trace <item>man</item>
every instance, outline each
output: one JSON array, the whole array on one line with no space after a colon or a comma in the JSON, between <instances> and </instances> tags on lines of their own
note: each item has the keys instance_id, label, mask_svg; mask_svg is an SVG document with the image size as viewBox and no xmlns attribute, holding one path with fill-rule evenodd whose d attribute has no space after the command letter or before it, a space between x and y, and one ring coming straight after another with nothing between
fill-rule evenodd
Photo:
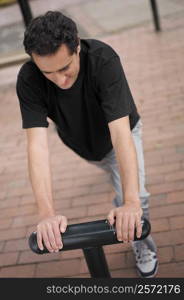
<instances>
[{"instance_id":1,"label":"man","mask_svg":"<svg viewBox=\"0 0 184 300\"><path fill-rule=\"evenodd\" d=\"M60 232L65 232L67 225L67 220L66 216L56 214L54 209L52 193L52 182L50 168L47 131L48 124L47 117L55 123L58 135L67 146L77 153L80 157L110 173L116 193L116 197L113 201L115 208L111 209L107 217L111 224L115 223L118 241L131 242L135 253L137 269L141 277L152 277L156 274L158 263L156 255L156 247L151 236L143 241L133 242L135 228L137 232L137 237L141 236L142 229L141 224L141 216L148 217L148 200L149 194L144 187L145 183L144 164L141 136L142 123L133 99L118 55L110 46L100 41L92 39L79 39L76 24L69 18L58 12L49 12L32 20L25 33L24 40L25 51L30 55L31 59L23 65L19 73L17 83L17 90L23 122L23 128L26 129L29 172L34 194L38 204L40 220L37 226L37 239L40 250L45 245L50 252L57 251L62 248L62 240Z\"/></svg>"}]
</instances>

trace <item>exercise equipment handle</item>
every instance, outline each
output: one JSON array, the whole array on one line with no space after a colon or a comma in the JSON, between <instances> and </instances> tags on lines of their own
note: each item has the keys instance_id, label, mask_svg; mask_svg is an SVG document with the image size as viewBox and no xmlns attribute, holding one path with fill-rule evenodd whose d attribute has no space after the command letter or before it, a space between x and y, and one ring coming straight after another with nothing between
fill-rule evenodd
<instances>
[{"instance_id":1,"label":"exercise equipment handle","mask_svg":"<svg viewBox=\"0 0 184 300\"><path fill-rule=\"evenodd\" d=\"M111 226L107 219L102 220L97 220L97 221L81 223L68 225L66 231L62 235L63 248L59 251L63 251L77 249L83 249L89 247L100 246L114 244L119 243L123 243L117 240L116 230L114 225ZM38 254L50 253L45 246L43 250L39 249L37 242L37 233L33 232L29 238L29 245L32 251ZM142 234L140 238L136 238L136 231L135 229L134 240L141 240L146 238L149 234L151 230L151 226L148 220L143 217L141 221L142 225Z\"/></svg>"}]
</instances>

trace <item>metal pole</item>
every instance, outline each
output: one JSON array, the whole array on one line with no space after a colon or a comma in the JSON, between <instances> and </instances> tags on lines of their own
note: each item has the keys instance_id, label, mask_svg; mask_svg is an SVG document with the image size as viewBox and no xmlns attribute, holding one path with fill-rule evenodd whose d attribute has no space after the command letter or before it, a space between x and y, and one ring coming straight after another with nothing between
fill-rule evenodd
<instances>
[{"instance_id":1,"label":"metal pole","mask_svg":"<svg viewBox=\"0 0 184 300\"><path fill-rule=\"evenodd\" d=\"M31 10L28 0L17 0L22 14L25 26L26 28L32 19L32 17L33 19Z\"/></svg>"},{"instance_id":2,"label":"metal pole","mask_svg":"<svg viewBox=\"0 0 184 300\"><path fill-rule=\"evenodd\" d=\"M155 26L155 30L158 31L160 31L161 30L160 25L160 20L158 10L157 4L156 0L150 0L151 8L152 8L153 18Z\"/></svg>"},{"instance_id":3,"label":"metal pole","mask_svg":"<svg viewBox=\"0 0 184 300\"><path fill-rule=\"evenodd\" d=\"M109 271L108 266L103 249L101 246L97 246L99 247L92 247L84 248L82 249L85 257L88 268L92 278L111 278L110 272Z\"/></svg>"}]
</instances>

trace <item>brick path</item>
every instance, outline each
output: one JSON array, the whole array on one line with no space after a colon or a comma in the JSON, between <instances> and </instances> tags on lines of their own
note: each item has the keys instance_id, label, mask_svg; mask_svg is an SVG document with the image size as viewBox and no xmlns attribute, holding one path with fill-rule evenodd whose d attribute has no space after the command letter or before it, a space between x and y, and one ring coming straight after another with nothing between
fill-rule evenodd
<instances>
[{"instance_id":1,"label":"brick path","mask_svg":"<svg viewBox=\"0 0 184 300\"><path fill-rule=\"evenodd\" d=\"M150 208L153 236L157 242L160 265L157 277L184 277L184 224L183 220L184 210L184 99L183 73L184 66L183 53L184 44L183 35L184 19L182 13L162 19L164 31L157 36L153 31L151 23L114 35L102 39L112 45L120 54L129 83L144 124L143 137L147 178L147 188L151 195ZM1 124L3 129L0 136L0 271L0 277L89 277L87 267L81 250L62 252L40 256L33 253L29 250L27 239L29 235L35 228L37 220L37 210L28 178L27 169L25 133L21 128L20 114L14 86L10 85L0 89L0 96L1 105L0 116ZM94 166L87 163L59 141L51 123L49 130L53 183L55 204L57 211L68 216L69 224L87 221L103 219L109 211L114 193L110 184L108 176ZM119 244L104 247L112 277L137 277L134 265L134 259L130 245L123 245Z\"/></svg>"}]
</instances>

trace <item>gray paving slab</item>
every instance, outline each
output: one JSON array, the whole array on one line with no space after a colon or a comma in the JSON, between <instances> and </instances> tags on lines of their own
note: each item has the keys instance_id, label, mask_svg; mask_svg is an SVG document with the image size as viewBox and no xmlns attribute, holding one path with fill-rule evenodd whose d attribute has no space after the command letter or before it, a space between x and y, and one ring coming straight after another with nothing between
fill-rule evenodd
<instances>
[{"instance_id":1,"label":"gray paving slab","mask_svg":"<svg viewBox=\"0 0 184 300\"><path fill-rule=\"evenodd\" d=\"M85 3L88 1L92 1L94 0L28 0L32 12L35 17L49 10L55 10L59 9L59 10L71 5L76 5L76 4L80 5L85 1ZM0 7L0 27L3 26L17 23L22 21L22 16L19 7L20 6L16 3L11 5L3 7Z\"/></svg>"},{"instance_id":2,"label":"gray paving slab","mask_svg":"<svg viewBox=\"0 0 184 300\"><path fill-rule=\"evenodd\" d=\"M24 32L24 28L21 23L15 23L17 24L12 24L8 26L1 28L0 33L0 53L3 54L9 53L11 52L18 51L22 49L22 44Z\"/></svg>"},{"instance_id":3,"label":"gray paving slab","mask_svg":"<svg viewBox=\"0 0 184 300\"><path fill-rule=\"evenodd\" d=\"M149 0L114 0L116 1L108 0L97 0L88 2L81 4L81 15L83 14L92 19L95 24L101 29L101 34L105 33L108 34L131 27L135 26L142 23L152 20L152 12ZM175 13L180 12L182 9L184 12L184 1L180 0L157 0L159 11L160 16L163 17ZM72 16L75 12L75 5L68 7L68 11ZM87 29L90 31L90 28Z\"/></svg>"}]
</instances>

